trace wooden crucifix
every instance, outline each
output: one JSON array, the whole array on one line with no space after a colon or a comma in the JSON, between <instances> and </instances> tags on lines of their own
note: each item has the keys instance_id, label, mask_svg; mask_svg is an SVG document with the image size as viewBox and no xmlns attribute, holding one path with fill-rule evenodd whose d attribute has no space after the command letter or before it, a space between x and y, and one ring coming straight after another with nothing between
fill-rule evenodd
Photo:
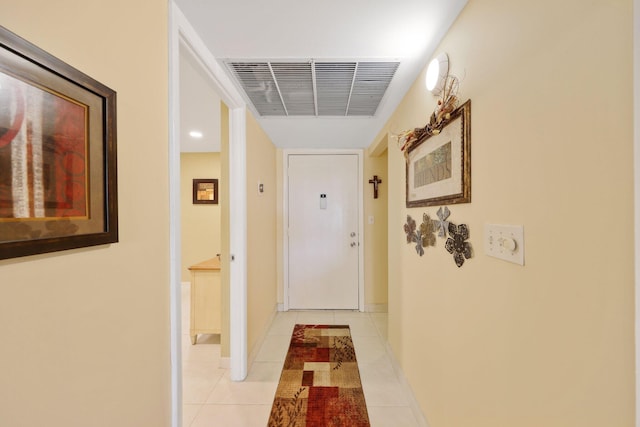
<instances>
[{"instance_id":1,"label":"wooden crucifix","mask_svg":"<svg viewBox=\"0 0 640 427\"><path fill-rule=\"evenodd\" d=\"M382 183L382 179L378 179L377 175L374 175L372 180L371 178L368 183L373 184L374 192L374 199L377 199L378 197L378 184Z\"/></svg>"}]
</instances>

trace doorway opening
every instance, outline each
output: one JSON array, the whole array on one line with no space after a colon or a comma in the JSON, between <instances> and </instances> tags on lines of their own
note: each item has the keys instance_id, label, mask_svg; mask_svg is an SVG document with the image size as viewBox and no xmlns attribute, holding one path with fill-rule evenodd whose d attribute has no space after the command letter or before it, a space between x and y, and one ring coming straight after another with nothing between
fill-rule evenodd
<instances>
[{"instance_id":1,"label":"doorway opening","mask_svg":"<svg viewBox=\"0 0 640 427\"><path fill-rule=\"evenodd\" d=\"M181 343L182 335L181 302L182 298L181 277L180 184L180 86L179 75L181 50L186 51L201 65L223 102L228 106L229 146L228 154L229 218L229 250L222 262L222 268L227 268L229 288L228 300L229 314L229 363L231 379L240 382L247 376L246 249L246 179L245 175L246 153L246 107L242 98L178 7L171 2L170 17L169 83L170 126L169 161L170 245L170 299L171 325L172 427L180 427L182 420L182 364Z\"/></svg>"}]
</instances>

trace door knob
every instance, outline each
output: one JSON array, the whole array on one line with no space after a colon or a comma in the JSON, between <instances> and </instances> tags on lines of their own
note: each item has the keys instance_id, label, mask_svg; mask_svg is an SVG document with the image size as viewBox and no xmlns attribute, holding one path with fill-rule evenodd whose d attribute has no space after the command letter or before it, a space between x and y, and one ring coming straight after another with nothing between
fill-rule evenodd
<instances>
[{"instance_id":1,"label":"door knob","mask_svg":"<svg viewBox=\"0 0 640 427\"><path fill-rule=\"evenodd\" d=\"M351 242L350 246L353 247L357 246L356 245L356 242Z\"/></svg>"},{"instance_id":2,"label":"door knob","mask_svg":"<svg viewBox=\"0 0 640 427\"><path fill-rule=\"evenodd\" d=\"M351 232L350 235L350 237L355 237L356 235L356 233L355 232Z\"/></svg>"}]
</instances>

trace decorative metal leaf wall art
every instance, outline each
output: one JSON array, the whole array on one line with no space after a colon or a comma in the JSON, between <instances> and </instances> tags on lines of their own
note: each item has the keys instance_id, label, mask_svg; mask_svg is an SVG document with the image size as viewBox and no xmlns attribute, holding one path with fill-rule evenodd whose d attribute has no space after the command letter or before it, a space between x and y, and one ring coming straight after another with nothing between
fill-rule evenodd
<instances>
[{"instance_id":1,"label":"decorative metal leaf wall art","mask_svg":"<svg viewBox=\"0 0 640 427\"><path fill-rule=\"evenodd\" d=\"M407 221L405 225L404 223L404 230L406 234L406 239L408 244L414 242L415 240L415 236L416 224L415 220L412 219L410 215L407 215Z\"/></svg>"},{"instance_id":2,"label":"decorative metal leaf wall art","mask_svg":"<svg viewBox=\"0 0 640 427\"><path fill-rule=\"evenodd\" d=\"M469 237L469 231L467 225L461 224L457 226L451 222L448 229L450 237L446 241L445 247L448 252L453 255L454 260L457 266L460 267L464 264L464 260L472 257L471 245L466 241Z\"/></svg>"},{"instance_id":3,"label":"decorative metal leaf wall art","mask_svg":"<svg viewBox=\"0 0 640 427\"><path fill-rule=\"evenodd\" d=\"M465 259L469 259L473 257L472 245L467 241L469 238L469 227L465 224L457 225L447 221L451 213L447 206L438 208L437 215L438 219L434 220L426 213L423 214L423 221L418 228L415 220L409 215L407 215L407 221L404 225L404 230L408 244L415 243L415 250L419 256L424 256L424 248L431 246L435 246L436 240L435 232L437 232L438 237L445 238L449 235L445 244L445 249L452 255L457 266L460 267L464 264Z\"/></svg>"},{"instance_id":4,"label":"decorative metal leaf wall art","mask_svg":"<svg viewBox=\"0 0 640 427\"><path fill-rule=\"evenodd\" d=\"M423 216L423 221L420 227L420 231L422 242L422 246L425 247L431 246L435 246L436 240L435 233L434 235L435 229L433 221L426 212Z\"/></svg>"},{"instance_id":5,"label":"decorative metal leaf wall art","mask_svg":"<svg viewBox=\"0 0 640 427\"><path fill-rule=\"evenodd\" d=\"M414 219L412 219L410 215L407 215L407 222L404 226L404 230L406 234L407 242L408 244L414 242L416 243L416 248L415 246L416 251L420 256L424 256L424 249L423 249L421 236L419 231L416 230L416 223Z\"/></svg>"},{"instance_id":6,"label":"decorative metal leaf wall art","mask_svg":"<svg viewBox=\"0 0 640 427\"><path fill-rule=\"evenodd\" d=\"M438 209L437 214L438 220L435 220L436 227L438 232L438 237L445 238L447 233L449 222L445 220L450 216L450 210L445 205L444 210L442 206Z\"/></svg>"}]
</instances>

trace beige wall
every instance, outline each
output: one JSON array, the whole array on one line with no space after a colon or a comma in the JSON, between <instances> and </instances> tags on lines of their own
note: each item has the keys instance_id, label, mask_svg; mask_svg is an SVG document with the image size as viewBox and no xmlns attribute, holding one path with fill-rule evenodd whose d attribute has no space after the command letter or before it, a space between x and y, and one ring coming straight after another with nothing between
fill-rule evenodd
<instances>
[{"instance_id":1,"label":"beige wall","mask_svg":"<svg viewBox=\"0 0 640 427\"><path fill-rule=\"evenodd\" d=\"M220 235L221 203L225 203L218 193L218 204L193 204L192 191L193 179L211 178L218 179L219 186L221 182L220 165L220 153L181 153L181 223L182 255L181 259L182 265L182 281L189 283L191 279L188 267L199 262L212 258L221 251Z\"/></svg>"},{"instance_id":2,"label":"beige wall","mask_svg":"<svg viewBox=\"0 0 640 427\"><path fill-rule=\"evenodd\" d=\"M0 424L10 426L83 427L87 425L109 427L170 426L169 234L167 93L168 89L167 2L150 0L145 2L114 1L24 0L3 4L0 24L117 91L118 161L120 243L11 260L0 261L0 328L2 369L0 375Z\"/></svg>"},{"instance_id":3,"label":"beige wall","mask_svg":"<svg viewBox=\"0 0 640 427\"><path fill-rule=\"evenodd\" d=\"M388 192L387 155L386 151L380 155L364 154L364 252L365 305L367 309L385 310L387 302L387 286L388 270L387 266L388 248ZM375 174L383 182L379 184L378 199L373 198L373 185L368 182ZM373 217L373 225L369 221L369 217Z\"/></svg>"},{"instance_id":4,"label":"beige wall","mask_svg":"<svg viewBox=\"0 0 640 427\"><path fill-rule=\"evenodd\" d=\"M276 148L251 114L247 112L247 119L247 273L248 351L250 355L260 337L265 333L275 312L277 296L276 283L276 217L277 213L276 202ZM258 194L258 182L264 184L264 193Z\"/></svg>"},{"instance_id":5,"label":"beige wall","mask_svg":"<svg viewBox=\"0 0 640 427\"><path fill-rule=\"evenodd\" d=\"M276 287L277 275L276 240L276 149L250 112L246 114L246 143L247 199L247 345L249 357L256 349L256 345L269 326L276 309L277 293ZM221 274L223 293L223 324L223 333L221 337L221 352L223 357L229 357L229 292L230 280L228 270L224 268L225 262L224 254L229 254L229 205L222 202L221 239L223 267ZM228 160L229 138L229 108L222 102L221 107L221 176L228 176L229 164ZM220 197L224 200L228 200L229 188L227 182L221 182L220 187ZM264 183L264 193L258 194L258 182Z\"/></svg>"},{"instance_id":6,"label":"beige wall","mask_svg":"<svg viewBox=\"0 0 640 427\"><path fill-rule=\"evenodd\" d=\"M472 204L450 205L452 222L469 224L475 256L458 269L440 240L420 258L406 240L402 229L407 213L418 219L424 211L434 216L438 207L405 209L405 164L395 142L389 143L389 340L432 427L632 426L634 422L634 321L632 147L632 1L624 0L514 2L505 0L470 1L437 50L449 53L453 73L461 78L460 96L472 100ZM523 224L525 232L525 267L484 256L483 228L485 223ZM424 89L422 73L391 119L390 131L424 126L435 101Z\"/></svg>"}]
</instances>

